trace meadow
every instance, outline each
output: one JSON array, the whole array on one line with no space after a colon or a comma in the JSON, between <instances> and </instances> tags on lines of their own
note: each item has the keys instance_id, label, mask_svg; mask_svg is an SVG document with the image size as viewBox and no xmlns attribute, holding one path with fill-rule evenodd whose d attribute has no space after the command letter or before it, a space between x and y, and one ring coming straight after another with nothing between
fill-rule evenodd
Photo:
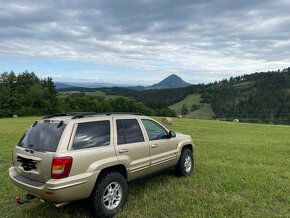
<instances>
[{"instance_id":1,"label":"meadow","mask_svg":"<svg viewBox=\"0 0 290 218\"><path fill-rule=\"evenodd\" d=\"M186 96L186 98L168 107L174 110L178 114L182 114L181 110L183 105L187 106L188 112L186 115L182 115L187 118L206 119L211 119L214 115L214 113L209 103L200 103L201 99L201 95L199 94L193 94ZM198 105L200 105L200 108L196 110L192 111L191 112L191 107L193 104Z\"/></svg>"},{"instance_id":2,"label":"meadow","mask_svg":"<svg viewBox=\"0 0 290 218\"><path fill-rule=\"evenodd\" d=\"M124 97L120 95L108 95L104 92L96 90L97 91L90 91L92 92L86 91L87 92L83 91L72 91L58 92L58 98L62 98L69 97L72 95L80 95L82 94L86 96L101 97L107 98L110 99L115 99L119 97Z\"/></svg>"},{"instance_id":3,"label":"meadow","mask_svg":"<svg viewBox=\"0 0 290 218\"><path fill-rule=\"evenodd\" d=\"M290 126L235 123L210 120L184 119L174 119L172 126L168 126L169 129L191 135L196 146L195 153L195 167L192 176L184 178L176 177L172 170L167 171L140 181L129 184L129 198L123 211L116 217L226 217L289 217L290 211ZM41 203L38 199L26 205L16 205L14 196L18 194L24 195L23 191L13 186L8 177L8 169L11 164L11 152L26 128L35 121L36 117L10 119L0 119L0 197L0 217L90 217L87 200L73 202L57 210L51 203Z\"/></svg>"}]
</instances>

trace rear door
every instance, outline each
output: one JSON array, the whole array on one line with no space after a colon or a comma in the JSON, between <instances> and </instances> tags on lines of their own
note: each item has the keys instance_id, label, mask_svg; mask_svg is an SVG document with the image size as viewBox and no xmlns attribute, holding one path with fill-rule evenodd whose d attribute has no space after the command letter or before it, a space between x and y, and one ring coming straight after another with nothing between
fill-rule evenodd
<instances>
[{"instance_id":1,"label":"rear door","mask_svg":"<svg viewBox=\"0 0 290 218\"><path fill-rule=\"evenodd\" d=\"M149 172L150 165L149 148L148 142L146 142L142 131L140 127L140 120L133 118L115 118L115 130L116 134L115 141L115 149L118 159L126 165L129 173L130 180L143 176Z\"/></svg>"},{"instance_id":2,"label":"rear door","mask_svg":"<svg viewBox=\"0 0 290 218\"><path fill-rule=\"evenodd\" d=\"M177 140L174 138L169 138L168 135L168 131L158 123L150 119L142 119L142 122L146 130L149 142L150 153L151 163L150 172L153 172L164 169L175 164L176 164L177 158Z\"/></svg>"},{"instance_id":3,"label":"rear door","mask_svg":"<svg viewBox=\"0 0 290 218\"><path fill-rule=\"evenodd\" d=\"M26 132L20 140L13 153L13 163L18 173L23 176L33 180L41 182L45 182L50 179L51 175L51 166L54 153L58 146L61 137L66 125L64 124L59 125L59 122L52 122L39 122L35 124L30 128Z\"/></svg>"}]
</instances>

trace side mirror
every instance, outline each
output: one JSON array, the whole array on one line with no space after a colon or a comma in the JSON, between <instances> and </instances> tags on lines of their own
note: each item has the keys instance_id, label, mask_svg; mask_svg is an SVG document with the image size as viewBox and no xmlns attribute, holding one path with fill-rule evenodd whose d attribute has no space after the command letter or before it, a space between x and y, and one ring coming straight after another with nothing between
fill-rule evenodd
<instances>
[{"instance_id":1,"label":"side mirror","mask_svg":"<svg viewBox=\"0 0 290 218\"><path fill-rule=\"evenodd\" d=\"M172 131L169 131L168 136L169 140L171 138L175 138L176 137L176 133Z\"/></svg>"}]
</instances>

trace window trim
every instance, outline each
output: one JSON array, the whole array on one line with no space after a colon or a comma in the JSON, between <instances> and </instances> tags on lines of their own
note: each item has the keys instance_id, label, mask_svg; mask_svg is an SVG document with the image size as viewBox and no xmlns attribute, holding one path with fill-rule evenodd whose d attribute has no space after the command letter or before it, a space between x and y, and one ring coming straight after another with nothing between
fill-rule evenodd
<instances>
[{"instance_id":1,"label":"window trim","mask_svg":"<svg viewBox=\"0 0 290 218\"><path fill-rule=\"evenodd\" d=\"M69 151L80 151L90 149L96 149L105 148L113 145L113 137L114 133L112 124L111 119L99 119L101 120L86 121L75 123L73 125L69 140L68 146L67 149ZM110 136L109 138L110 140L108 145L104 146L91 147L83 149L73 149L73 145L74 139L75 138L79 123L80 124L95 122L99 122L101 121L109 121L110 127Z\"/></svg>"},{"instance_id":2,"label":"window trim","mask_svg":"<svg viewBox=\"0 0 290 218\"><path fill-rule=\"evenodd\" d=\"M166 138L156 139L150 140L150 138L147 130L143 122L143 120L150 121L154 123L158 126L165 130L165 131L167 134L167 135L169 134L169 130L156 121L151 119L141 119L141 121L147 136L149 142L153 141L162 140L167 140L170 138Z\"/></svg>"},{"instance_id":3,"label":"window trim","mask_svg":"<svg viewBox=\"0 0 290 218\"><path fill-rule=\"evenodd\" d=\"M114 143L118 146L120 145L131 144L138 143L142 143L146 142L145 136L142 128L143 128L139 121L139 119L134 117L126 118L119 118L119 117L115 119L116 133L116 143ZM142 141L134 142L127 142L127 136L124 125L123 120L135 120L137 123L139 127L139 129L143 139ZM125 138L125 143L119 144L118 141L118 134L117 121L120 120L122 124L123 133Z\"/></svg>"},{"instance_id":4,"label":"window trim","mask_svg":"<svg viewBox=\"0 0 290 218\"><path fill-rule=\"evenodd\" d=\"M120 119L118 120L121 120L122 129L122 133L124 137L125 143L119 144L118 143L118 124L117 123L118 119L117 118L115 124L116 122L116 129L117 143L115 144L120 145L127 144L126 141L126 133L124 127L123 121Z\"/></svg>"},{"instance_id":5,"label":"window trim","mask_svg":"<svg viewBox=\"0 0 290 218\"><path fill-rule=\"evenodd\" d=\"M38 150L37 148L35 149L41 152L57 152L60 148L62 141L63 138L65 134L65 132L68 128L67 125L68 127L67 123L63 123L63 126L60 127L63 128L63 129L60 135L58 142L57 141L55 150L41 150L43 149ZM37 125L32 125L27 129L25 131L18 142L17 141L16 147L22 148L23 149L27 149L27 147L20 146L20 142L24 140L25 137L31 129L35 127ZM59 124L59 122L49 122L49 124ZM42 121L38 121L37 124L44 124L44 122ZM36 148L31 148L34 149Z\"/></svg>"}]
</instances>

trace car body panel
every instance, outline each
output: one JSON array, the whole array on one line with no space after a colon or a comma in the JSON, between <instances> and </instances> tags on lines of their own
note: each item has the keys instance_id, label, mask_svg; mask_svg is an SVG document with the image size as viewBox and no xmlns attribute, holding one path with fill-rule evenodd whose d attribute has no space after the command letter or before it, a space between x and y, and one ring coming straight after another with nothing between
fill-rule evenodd
<instances>
[{"instance_id":1,"label":"car body panel","mask_svg":"<svg viewBox=\"0 0 290 218\"><path fill-rule=\"evenodd\" d=\"M188 145L194 148L194 145L190 136L179 133L174 137L150 141L146 129L142 123L142 119L147 119L158 123L169 133L168 129L153 119L142 115L100 115L85 117L77 119L72 119L68 116L43 119L49 122L62 122L66 124L55 152L48 152L28 151L21 147L16 146L13 153L13 166L9 168L9 174L13 184L28 192L42 199L51 201L55 203L61 203L88 198L90 195L101 172L107 169L114 169L114 166L118 166L123 165L126 169L126 179L130 181L174 165L177 163L183 147ZM94 147L82 149L72 149L73 140L79 123L110 120L110 142L107 146ZM117 145L117 134L116 119L137 119L144 138L144 142L131 143ZM68 177L60 179L51 179L51 171L52 159L55 157L72 157L72 166ZM32 169L27 171L21 166L21 162L17 161L17 157L31 160L34 165L36 162L36 169Z\"/></svg>"}]
</instances>

